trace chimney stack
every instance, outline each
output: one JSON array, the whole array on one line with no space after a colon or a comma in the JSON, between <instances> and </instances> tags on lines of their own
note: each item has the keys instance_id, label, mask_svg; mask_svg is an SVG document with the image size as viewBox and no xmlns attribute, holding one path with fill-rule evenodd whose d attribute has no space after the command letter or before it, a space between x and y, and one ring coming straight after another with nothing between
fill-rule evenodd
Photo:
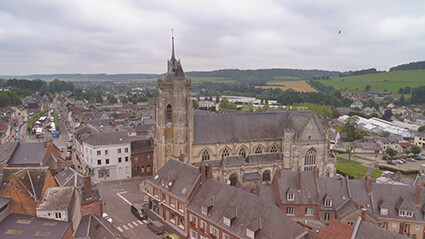
<instances>
[{"instance_id":1,"label":"chimney stack","mask_svg":"<svg viewBox=\"0 0 425 239\"><path fill-rule=\"evenodd\" d=\"M367 208L366 210L366 208L362 208L361 211L361 219L362 221L366 221Z\"/></svg>"},{"instance_id":2,"label":"chimney stack","mask_svg":"<svg viewBox=\"0 0 425 239\"><path fill-rule=\"evenodd\" d=\"M415 198L416 204L420 204L420 200L421 188L418 184L416 187L415 194Z\"/></svg>"},{"instance_id":3,"label":"chimney stack","mask_svg":"<svg viewBox=\"0 0 425 239\"><path fill-rule=\"evenodd\" d=\"M57 160L57 173L59 174L61 171L61 161L59 160Z\"/></svg>"},{"instance_id":4,"label":"chimney stack","mask_svg":"<svg viewBox=\"0 0 425 239\"><path fill-rule=\"evenodd\" d=\"M91 177L89 175L85 175L84 178L84 192L85 198L86 200L91 198L92 196L92 192Z\"/></svg>"},{"instance_id":5,"label":"chimney stack","mask_svg":"<svg viewBox=\"0 0 425 239\"><path fill-rule=\"evenodd\" d=\"M297 190L301 190L301 169L302 168L298 167L297 174Z\"/></svg>"}]
</instances>

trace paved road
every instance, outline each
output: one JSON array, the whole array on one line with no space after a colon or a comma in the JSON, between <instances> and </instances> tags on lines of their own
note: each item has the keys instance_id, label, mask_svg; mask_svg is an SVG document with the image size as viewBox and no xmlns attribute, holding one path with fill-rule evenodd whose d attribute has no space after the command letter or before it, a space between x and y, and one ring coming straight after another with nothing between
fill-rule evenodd
<instances>
[{"instance_id":1,"label":"paved road","mask_svg":"<svg viewBox=\"0 0 425 239\"><path fill-rule=\"evenodd\" d=\"M145 195L139 191L139 184L145 179L138 178L136 179L108 182L102 182L97 184L103 201L105 202L104 207L104 212L108 213L113 218L113 226L115 227L126 236L131 239L158 239L163 237L154 234L146 225L147 221L139 221L130 211L130 205L134 203L143 203Z\"/></svg>"}]
</instances>

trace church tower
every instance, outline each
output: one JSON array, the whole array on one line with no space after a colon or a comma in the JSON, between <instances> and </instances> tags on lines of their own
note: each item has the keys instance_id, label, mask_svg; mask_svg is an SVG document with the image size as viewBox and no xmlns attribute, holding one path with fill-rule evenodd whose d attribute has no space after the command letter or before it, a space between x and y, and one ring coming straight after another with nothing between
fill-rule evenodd
<instances>
[{"instance_id":1,"label":"church tower","mask_svg":"<svg viewBox=\"0 0 425 239\"><path fill-rule=\"evenodd\" d=\"M193 107L190 93L191 87L190 79L186 79L180 60L176 60L174 50L174 37L172 37L172 53L171 57L168 61L168 67L166 75L163 79L158 79L158 93L155 100L154 149L154 165L153 169L154 173L159 169L171 158L179 159L184 161L190 163L191 142L193 141Z\"/></svg>"}]
</instances>

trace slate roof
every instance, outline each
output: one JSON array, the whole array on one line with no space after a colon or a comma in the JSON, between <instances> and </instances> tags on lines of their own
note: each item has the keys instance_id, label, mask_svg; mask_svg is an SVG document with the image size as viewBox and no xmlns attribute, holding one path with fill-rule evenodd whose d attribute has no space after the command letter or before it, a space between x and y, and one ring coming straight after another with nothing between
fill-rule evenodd
<instances>
[{"instance_id":1,"label":"slate roof","mask_svg":"<svg viewBox=\"0 0 425 239\"><path fill-rule=\"evenodd\" d=\"M339 179L328 177L320 177L319 180L319 190L321 194L322 195L327 194L325 193L332 195L332 206L330 209L334 210L344 205L349 199L349 194L347 186L347 179L345 178L337 178ZM324 203L322 202L320 206L321 206L321 210L329 210L329 208L324 207Z\"/></svg>"},{"instance_id":2,"label":"slate roof","mask_svg":"<svg viewBox=\"0 0 425 239\"><path fill-rule=\"evenodd\" d=\"M356 239L365 239L376 238L395 239L406 239L411 238L385 229L371 224L363 221L361 221L357 223L359 224L355 237L353 238Z\"/></svg>"},{"instance_id":3,"label":"slate roof","mask_svg":"<svg viewBox=\"0 0 425 239\"><path fill-rule=\"evenodd\" d=\"M25 188L30 194L30 195L34 196L34 200L37 201L41 199L42 190L45 182L46 175L49 171L48 167L44 167L22 168L11 168L7 167L3 169L3 173L1 179L0 189L6 185L10 177L15 177Z\"/></svg>"},{"instance_id":4,"label":"slate roof","mask_svg":"<svg viewBox=\"0 0 425 239\"><path fill-rule=\"evenodd\" d=\"M11 200L11 198L5 197L0 196L0 209L4 207L3 206L7 205Z\"/></svg>"},{"instance_id":5,"label":"slate roof","mask_svg":"<svg viewBox=\"0 0 425 239\"><path fill-rule=\"evenodd\" d=\"M318 197L315 176L313 171L300 171L301 177L301 187L299 191L297 188L297 173L299 172L294 171L290 171L284 170L286 171L280 171L280 175L278 175L280 196L283 204L318 204ZM287 201L287 195L288 189L295 196L293 201Z\"/></svg>"},{"instance_id":6,"label":"slate roof","mask_svg":"<svg viewBox=\"0 0 425 239\"><path fill-rule=\"evenodd\" d=\"M63 238L65 234L68 230L72 223L68 222L58 221L49 219L39 218L33 216L20 214L12 213L3 220L0 224L0 238L5 239L37 238L52 239ZM20 234L12 234L7 232L12 232L12 230L16 230L16 232L20 232Z\"/></svg>"},{"instance_id":7,"label":"slate roof","mask_svg":"<svg viewBox=\"0 0 425 239\"><path fill-rule=\"evenodd\" d=\"M43 142L36 142L34 143L19 143L14 152L14 153L10 159L7 164L10 165L31 164L40 164L41 166L42 160L43 160L46 153L46 149Z\"/></svg>"},{"instance_id":8,"label":"slate roof","mask_svg":"<svg viewBox=\"0 0 425 239\"><path fill-rule=\"evenodd\" d=\"M93 146L107 145L111 145L120 144L130 143L129 136L128 138L128 133L124 131L115 131L111 132L103 132L93 133L88 136L84 139L84 143L86 143Z\"/></svg>"},{"instance_id":9,"label":"slate roof","mask_svg":"<svg viewBox=\"0 0 425 239\"><path fill-rule=\"evenodd\" d=\"M296 238L307 233L300 226L286 216L277 206L250 193L214 180L207 178L200 186L194 195L192 200L188 205L188 210L192 211L200 216L207 218L215 224L233 233L239 238L248 238L246 235L246 228L253 230L259 229L256 234L256 238L264 238L268 239L277 238L283 239ZM223 222L224 213L237 207L237 216L232 221L232 227L226 226ZM213 198L214 203L209 211L208 216L202 215L201 209L205 202L210 200Z\"/></svg>"},{"instance_id":10,"label":"slate roof","mask_svg":"<svg viewBox=\"0 0 425 239\"><path fill-rule=\"evenodd\" d=\"M82 217L79 225L74 235L74 239L100 239L121 238L127 238L122 234L106 220L93 214L89 214Z\"/></svg>"},{"instance_id":11,"label":"slate roof","mask_svg":"<svg viewBox=\"0 0 425 239\"><path fill-rule=\"evenodd\" d=\"M36 210L65 210L70 208L70 205L72 208L72 203L74 196L74 187L48 187L44 195L42 202L37 206ZM71 213L70 210L69 213Z\"/></svg>"},{"instance_id":12,"label":"slate roof","mask_svg":"<svg viewBox=\"0 0 425 239\"><path fill-rule=\"evenodd\" d=\"M153 146L150 139L141 139L137 140L131 141L131 153L134 154L145 153L149 152L153 152Z\"/></svg>"},{"instance_id":13,"label":"slate roof","mask_svg":"<svg viewBox=\"0 0 425 239\"><path fill-rule=\"evenodd\" d=\"M174 159L167 160L167 162L155 175L148 179L151 183L155 184L159 187L172 193L184 199L188 199L189 194L199 176L199 169L196 167ZM167 184L171 181L173 182L171 187L167 188L162 187L160 182L162 178ZM158 176L155 180L156 174Z\"/></svg>"},{"instance_id":14,"label":"slate roof","mask_svg":"<svg viewBox=\"0 0 425 239\"><path fill-rule=\"evenodd\" d=\"M54 177L56 181L60 187L72 186L77 188L78 189L84 186L84 179L82 174L73 169L69 167L68 168L62 171Z\"/></svg>"},{"instance_id":15,"label":"slate roof","mask_svg":"<svg viewBox=\"0 0 425 239\"><path fill-rule=\"evenodd\" d=\"M284 130L292 130L296 133L300 133L305 125L312 116L319 128L320 132L323 132L323 127L314 113L315 112L307 111L288 112L284 111L281 112L247 113L221 114L194 114L194 137L193 144L206 144L232 142L242 142L264 140L270 139L271 140L281 139L284 134Z\"/></svg>"},{"instance_id":16,"label":"slate roof","mask_svg":"<svg viewBox=\"0 0 425 239\"><path fill-rule=\"evenodd\" d=\"M86 123L95 127L101 127L110 126L112 125L110 120L108 119L97 119L93 120L90 120L86 122Z\"/></svg>"},{"instance_id":17,"label":"slate roof","mask_svg":"<svg viewBox=\"0 0 425 239\"><path fill-rule=\"evenodd\" d=\"M10 141L5 143L1 145L0 146L0 162L7 162L13 154L13 153L18 145L19 145L19 141Z\"/></svg>"}]
</instances>

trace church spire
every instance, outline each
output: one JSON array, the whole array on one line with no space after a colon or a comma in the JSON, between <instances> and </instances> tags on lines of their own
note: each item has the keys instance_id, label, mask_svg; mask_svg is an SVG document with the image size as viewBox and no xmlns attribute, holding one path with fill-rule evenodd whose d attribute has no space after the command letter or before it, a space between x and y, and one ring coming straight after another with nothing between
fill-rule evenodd
<instances>
[{"instance_id":1,"label":"church spire","mask_svg":"<svg viewBox=\"0 0 425 239\"><path fill-rule=\"evenodd\" d=\"M175 60L174 45L174 39L173 28L172 31L172 53L171 60Z\"/></svg>"}]
</instances>

